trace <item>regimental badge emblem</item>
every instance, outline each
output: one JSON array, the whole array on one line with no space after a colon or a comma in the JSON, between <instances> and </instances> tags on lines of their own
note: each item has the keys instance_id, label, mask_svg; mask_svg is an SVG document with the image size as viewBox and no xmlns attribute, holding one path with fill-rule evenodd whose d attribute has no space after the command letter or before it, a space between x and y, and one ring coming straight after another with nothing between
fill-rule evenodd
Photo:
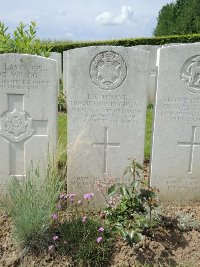
<instances>
[{"instance_id":1,"label":"regimental badge emblem","mask_svg":"<svg viewBox=\"0 0 200 267\"><path fill-rule=\"evenodd\" d=\"M106 90L111 90L115 89L121 85L124 81L126 77L127 73L127 67L125 61L122 56L115 52L111 51L106 51L99 53L92 61L90 65L90 70L89 70L92 81L100 88Z\"/></svg>"},{"instance_id":2,"label":"regimental badge emblem","mask_svg":"<svg viewBox=\"0 0 200 267\"><path fill-rule=\"evenodd\" d=\"M182 80L183 81L187 84L188 88L188 90L195 93L199 93L200 91L200 55L196 55L187 60L183 66L181 70L181 74L180 76Z\"/></svg>"},{"instance_id":3,"label":"regimental badge emblem","mask_svg":"<svg viewBox=\"0 0 200 267\"><path fill-rule=\"evenodd\" d=\"M28 113L23 111L19 111L15 109L12 111L7 111L2 114L0 118L0 134L10 140L14 142L19 142L32 135L34 130L32 128L32 119Z\"/></svg>"}]
</instances>

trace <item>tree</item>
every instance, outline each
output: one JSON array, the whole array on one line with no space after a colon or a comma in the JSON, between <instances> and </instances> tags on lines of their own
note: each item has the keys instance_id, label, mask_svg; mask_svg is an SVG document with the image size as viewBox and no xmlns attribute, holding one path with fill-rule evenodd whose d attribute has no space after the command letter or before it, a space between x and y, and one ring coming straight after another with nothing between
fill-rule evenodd
<instances>
[{"instance_id":1,"label":"tree","mask_svg":"<svg viewBox=\"0 0 200 267\"><path fill-rule=\"evenodd\" d=\"M174 4L172 3L170 4L166 4L168 5L163 6L159 13L157 20L158 22L156 27L154 31L154 35L157 36L168 35L170 34L168 33L173 31L174 19L174 11L173 13L174 8Z\"/></svg>"},{"instance_id":2,"label":"tree","mask_svg":"<svg viewBox=\"0 0 200 267\"><path fill-rule=\"evenodd\" d=\"M178 0L174 3L168 4L162 7L162 8L159 13L157 20L157 25L155 29L154 30L154 35L157 36L161 36L177 34L177 35L181 34L185 34L200 33L200 1L198 0Z\"/></svg>"}]
</instances>

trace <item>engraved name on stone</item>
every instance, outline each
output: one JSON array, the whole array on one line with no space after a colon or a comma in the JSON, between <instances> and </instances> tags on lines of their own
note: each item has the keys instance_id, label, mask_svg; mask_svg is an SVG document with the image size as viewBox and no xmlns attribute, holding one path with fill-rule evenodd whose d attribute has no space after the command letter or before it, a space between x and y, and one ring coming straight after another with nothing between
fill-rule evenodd
<instances>
[{"instance_id":1,"label":"engraved name on stone","mask_svg":"<svg viewBox=\"0 0 200 267\"><path fill-rule=\"evenodd\" d=\"M86 100L73 100L69 101L71 108L72 112L71 117L74 123L102 123L117 124L121 123L130 125L131 124L138 124L142 118L141 119L142 113L142 109L144 108L144 104L140 102L136 101L131 102L126 95L108 95L88 94Z\"/></svg>"},{"instance_id":2,"label":"engraved name on stone","mask_svg":"<svg viewBox=\"0 0 200 267\"><path fill-rule=\"evenodd\" d=\"M111 51L105 51L96 55L94 59L92 61L90 65L90 71L89 69L90 76L93 82L100 88L106 90L112 90L118 88L124 81L126 77L127 73L127 67L125 61L122 56L115 52Z\"/></svg>"},{"instance_id":3,"label":"engraved name on stone","mask_svg":"<svg viewBox=\"0 0 200 267\"><path fill-rule=\"evenodd\" d=\"M159 111L158 111L163 118L168 120L171 121L179 121L177 122L191 121L195 122L200 121L200 98L195 96L195 98L193 93L191 97L181 97L175 98L177 97L170 97L162 98L161 97L160 102L157 106L159 107Z\"/></svg>"},{"instance_id":4,"label":"engraved name on stone","mask_svg":"<svg viewBox=\"0 0 200 267\"><path fill-rule=\"evenodd\" d=\"M184 190L191 189L189 190L199 191L200 181L199 177L196 176L188 177L186 181L185 177L169 176L157 176L156 178L156 182L158 186L161 184L166 185L167 189L170 190L174 191L179 190Z\"/></svg>"},{"instance_id":5,"label":"engraved name on stone","mask_svg":"<svg viewBox=\"0 0 200 267\"><path fill-rule=\"evenodd\" d=\"M19 91L26 92L30 90L35 91L39 90L39 87L47 88L50 84L50 82L48 79L42 80L37 78L41 78L41 74L48 73L48 71L45 67L41 65L13 64L4 64L0 70L0 91L5 91L15 89Z\"/></svg>"}]
</instances>

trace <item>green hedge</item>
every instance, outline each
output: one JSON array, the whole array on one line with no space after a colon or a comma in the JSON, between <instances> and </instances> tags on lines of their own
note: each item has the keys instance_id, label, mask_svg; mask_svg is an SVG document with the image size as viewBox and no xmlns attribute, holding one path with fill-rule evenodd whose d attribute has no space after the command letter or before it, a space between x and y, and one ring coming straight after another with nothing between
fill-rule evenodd
<instances>
[{"instance_id":1,"label":"green hedge","mask_svg":"<svg viewBox=\"0 0 200 267\"><path fill-rule=\"evenodd\" d=\"M191 35L182 35L158 37L140 38L135 38L114 40L100 41L77 42L68 42L70 41L62 42L51 42L46 44L52 46L51 51L55 52L59 52L61 53L64 51L71 49L84 47L89 46L109 45L116 46L123 46L127 47L139 45L162 45L170 43L189 43L200 42L200 34L195 34Z\"/></svg>"}]
</instances>

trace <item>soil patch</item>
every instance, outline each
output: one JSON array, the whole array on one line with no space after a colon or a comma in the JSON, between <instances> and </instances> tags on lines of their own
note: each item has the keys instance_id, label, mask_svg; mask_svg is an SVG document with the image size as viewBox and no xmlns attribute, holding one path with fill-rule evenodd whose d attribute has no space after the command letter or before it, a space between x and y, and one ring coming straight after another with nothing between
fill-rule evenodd
<instances>
[{"instance_id":1,"label":"soil patch","mask_svg":"<svg viewBox=\"0 0 200 267\"><path fill-rule=\"evenodd\" d=\"M113 248L113 254L107 266L115 267L135 266L147 264L151 266L155 265L162 266L200 266L200 230L198 224L200 221L200 203L194 203L196 204L174 205L165 205L161 207L161 211L165 217L163 226L160 226L141 243L137 246L132 248L119 238L116 238ZM52 266L57 267L74 266L72 259L67 256L61 256L45 252L39 255L32 255L24 251L20 251L13 242L11 234L11 223L8 217L5 213L1 212L0 215L0 267L35 267ZM181 230L178 226L181 222L183 227L186 227L186 230ZM177 221L177 214L181 219Z\"/></svg>"}]
</instances>

